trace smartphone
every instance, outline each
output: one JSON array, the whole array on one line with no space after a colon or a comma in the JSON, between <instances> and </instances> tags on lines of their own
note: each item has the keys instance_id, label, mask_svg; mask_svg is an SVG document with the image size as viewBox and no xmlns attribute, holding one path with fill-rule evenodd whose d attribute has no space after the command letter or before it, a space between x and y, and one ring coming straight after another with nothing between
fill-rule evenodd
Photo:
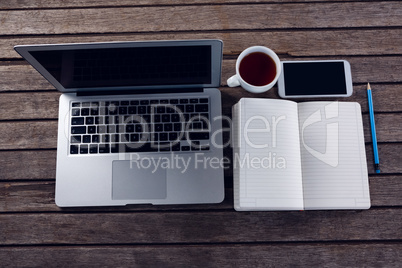
<instances>
[{"instance_id":1,"label":"smartphone","mask_svg":"<svg viewBox=\"0 0 402 268\"><path fill-rule=\"evenodd\" d=\"M318 61L281 61L282 71L278 80L278 92L280 97L285 98L299 98L322 97L347 97L352 95L353 89L350 63L345 60L322 60Z\"/></svg>"}]
</instances>

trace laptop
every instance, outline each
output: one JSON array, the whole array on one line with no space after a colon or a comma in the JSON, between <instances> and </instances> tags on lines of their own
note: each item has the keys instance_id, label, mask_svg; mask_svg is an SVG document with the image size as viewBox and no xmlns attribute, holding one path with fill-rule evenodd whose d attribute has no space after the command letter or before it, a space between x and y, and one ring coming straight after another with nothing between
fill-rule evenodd
<instances>
[{"instance_id":1,"label":"laptop","mask_svg":"<svg viewBox=\"0 0 402 268\"><path fill-rule=\"evenodd\" d=\"M222 58L222 40L184 40L177 41L117 42L69 44L31 45L16 46L15 50L24 58L58 90L62 93L59 102L59 114L55 201L59 207L89 206L121 206L131 204L174 204L219 203L224 197L223 151L221 109L220 83Z\"/></svg>"}]
</instances>

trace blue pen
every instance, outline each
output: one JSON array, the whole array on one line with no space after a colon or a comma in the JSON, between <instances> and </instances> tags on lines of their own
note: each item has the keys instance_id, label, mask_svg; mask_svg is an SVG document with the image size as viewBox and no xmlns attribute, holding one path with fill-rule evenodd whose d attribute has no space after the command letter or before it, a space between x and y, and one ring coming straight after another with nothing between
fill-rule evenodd
<instances>
[{"instance_id":1,"label":"blue pen","mask_svg":"<svg viewBox=\"0 0 402 268\"><path fill-rule=\"evenodd\" d=\"M371 128L373 147L374 157L374 161L375 169L376 173L380 173L379 162L378 150L377 146L377 142L375 126L374 114L373 105L371 88L369 82L367 85L368 102L370 119Z\"/></svg>"}]
</instances>

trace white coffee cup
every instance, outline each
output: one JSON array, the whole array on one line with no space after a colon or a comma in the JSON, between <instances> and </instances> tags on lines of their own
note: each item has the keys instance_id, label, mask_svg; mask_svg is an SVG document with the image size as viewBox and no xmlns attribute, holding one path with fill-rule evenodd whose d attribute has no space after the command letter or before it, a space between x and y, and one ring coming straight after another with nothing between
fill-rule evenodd
<instances>
[{"instance_id":1,"label":"white coffee cup","mask_svg":"<svg viewBox=\"0 0 402 268\"><path fill-rule=\"evenodd\" d=\"M281 71L281 66L279 58L275 52L268 48L263 46L253 46L246 49L241 53L237 59L236 64L236 74L231 77L227 80L228 87L234 87L241 86L246 90L253 93L261 93L266 91L270 89L274 86L278 79L280 75ZM260 57L255 63L260 63L258 64L251 64L255 66L250 66L251 61L251 57ZM265 55L269 57L273 62L268 63L269 59L265 57ZM248 74L246 70L253 70L255 71ZM260 64L262 64L263 64L264 68L259 68ZM275 65L275 74L272 70ZM246 68L246 63L251 68ZM245 61L243 61L246 56L248 56ZM271 70L269 71L265 70L268 68ZM251 80L250 76L254 76ZM264 64L266 60L267 64ZM253 54L252 56L248 55Z\"/></svg>"}]
</instances>

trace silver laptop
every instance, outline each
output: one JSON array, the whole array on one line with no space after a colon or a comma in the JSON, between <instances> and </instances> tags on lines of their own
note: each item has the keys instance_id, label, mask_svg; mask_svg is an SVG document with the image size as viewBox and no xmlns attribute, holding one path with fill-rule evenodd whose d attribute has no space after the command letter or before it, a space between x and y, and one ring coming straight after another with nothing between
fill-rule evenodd
<instances>
[{"instance_id":1,"label":"silver laptop","mask_svg":"<svg viewBox=\"0 0 402 268\"><path fill-rule=\"evenodd\" d=\"M222 42L218 40L188 40L182 41L120 42L104 43L36 45L15 46L15 50L24 58L58 90L64 93L60 96L57 153L56 186L56 204L61 207L82 206L111 206L133 204L170 204L219 203L224 197L223 153L220 92L217 88L220 84L222 53Z\"/></svg>"}]
</instances>

